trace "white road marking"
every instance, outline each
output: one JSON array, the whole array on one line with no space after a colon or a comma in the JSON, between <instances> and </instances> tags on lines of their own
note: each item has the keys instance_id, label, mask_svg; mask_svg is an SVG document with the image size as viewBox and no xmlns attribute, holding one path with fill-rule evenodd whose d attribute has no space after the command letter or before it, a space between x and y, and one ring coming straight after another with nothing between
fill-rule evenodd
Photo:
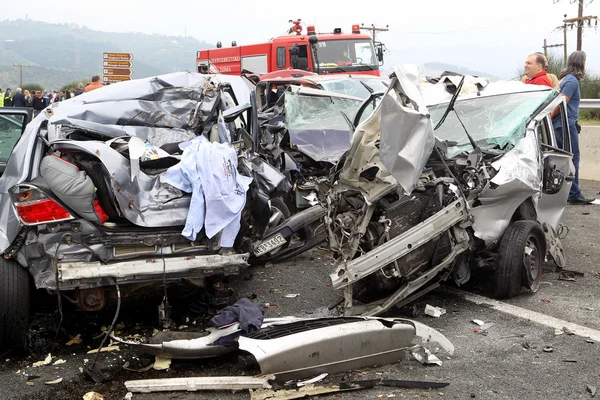
<instances>
[{"instance_id":1,"label":"white road marking","mask_svg":"<svg viewBox=\"0 0 600 400\"><path fill-rule=\"evenodd\" d=\"M458 289L444 287L443 290L447 292L458 296L470 302L478 304L484 304L495 310L521 318L555 329L560 329L566 327L577 335L585 338L589 338L600 343L600 331L540 313L516 306L505 303L486 297L469 293Z\"/></svg>"}]
</instances>

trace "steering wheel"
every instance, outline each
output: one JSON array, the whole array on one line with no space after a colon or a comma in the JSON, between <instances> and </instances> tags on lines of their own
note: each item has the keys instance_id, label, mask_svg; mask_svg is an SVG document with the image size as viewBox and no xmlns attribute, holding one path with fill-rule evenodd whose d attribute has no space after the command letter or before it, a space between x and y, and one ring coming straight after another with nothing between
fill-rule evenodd
<instances>
[{"instance_id":1,"label":"steering wheel","mask_svg":"<svg viewBox=\"0 0 600 400\"><path fill-rule=\"evenodd\" d=\"M357 63L359 64L363 64L363 62L362 58L358 57L356 57Z\"/></svg>"}]
</instances>

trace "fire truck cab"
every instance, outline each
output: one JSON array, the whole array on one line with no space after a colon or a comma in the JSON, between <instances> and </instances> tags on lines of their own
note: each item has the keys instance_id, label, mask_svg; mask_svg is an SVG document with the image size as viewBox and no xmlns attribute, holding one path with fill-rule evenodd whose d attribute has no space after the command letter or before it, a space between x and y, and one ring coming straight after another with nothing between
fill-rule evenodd
<instances>
[{"instance_id":1,"label":"fire truck cab","mask_svg":"<svg viewBox=\"0 0 600 400\"><path fill-rule=\"evenodd\" d=\"M374 43L370 35L361 33L359 25L353 25L351 33L343 33L341 28L335 28L333 33L316 33L314 26L307 26L305 34L300 20L294 22L289 35L275 37L267 43L237 46L234 41L231 47L224 48L218 43L216 49L201 50L197 52L196 64L198 73L209 73L217 71L223 74L239 75L244 71L260 74L289 69L297 69L322 74L348 73L380 76L379 66L383 64L383 44L378 42Z\"/></svg>"}]
</instances>

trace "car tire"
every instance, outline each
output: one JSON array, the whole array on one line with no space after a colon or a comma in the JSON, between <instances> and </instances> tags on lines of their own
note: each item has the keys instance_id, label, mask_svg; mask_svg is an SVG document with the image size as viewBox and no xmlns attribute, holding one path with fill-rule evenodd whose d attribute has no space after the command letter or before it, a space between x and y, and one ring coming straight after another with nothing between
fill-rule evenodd
<instances>
[{"instance_id":1,"label":"car tire","mask_svg":"<svg viewBox=\"0 0 600 400\"><path fill-rule=\"evenodd\" d=\"M518 294L524 283L533 292L537 291L541 277L546 248L543 230L539 223L535 221L516 221L507 228L502 237L499 248L494 280L494 295L498 298L511 298Z\"/></svg>"},{"instance_id":2,"label":"car tire","mask_svg":"<svg viewBox=\"0 0 600 400\"><path fill-rule=\"evenodd\" d=\"M13 353L22 353L26 350L29 319L30 299L30 277L28 271L19 265L13 260L8 260L0 257L0 350L4 351L7 350Z\"/></svg>"}]
</instances>

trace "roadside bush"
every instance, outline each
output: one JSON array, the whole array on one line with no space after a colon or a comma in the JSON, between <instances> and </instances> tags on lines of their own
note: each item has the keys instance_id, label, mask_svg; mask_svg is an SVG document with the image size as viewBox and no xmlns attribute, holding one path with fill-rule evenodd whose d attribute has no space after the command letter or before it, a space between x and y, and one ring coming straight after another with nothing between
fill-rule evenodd
<instances>
[{"instance_id":1,"label":"roadside bush","mask_svg":"<svg viewBox=\"0 0 600 400\"><path fill-rule=\"evenodd\" d=\"M89 83L89 79L81 79L83 80L73 81L64 85L59 89L58 90L59 92L69 90L73 90L77 89L77 85L80 83L84 83L84 87Z\"/></svg>"},{"instance_id":2,"label":"roadside bush","mask_svg":"<svg viewBox=\"0 0 600 400\"><path fill-rule=\"evenodd\" d=\"M44 91L43 90L42 86L36 83L24 83L22 87L23 90L28 90L32 93L38 90L40 91Z\"/></svg>"}]
</instances>

